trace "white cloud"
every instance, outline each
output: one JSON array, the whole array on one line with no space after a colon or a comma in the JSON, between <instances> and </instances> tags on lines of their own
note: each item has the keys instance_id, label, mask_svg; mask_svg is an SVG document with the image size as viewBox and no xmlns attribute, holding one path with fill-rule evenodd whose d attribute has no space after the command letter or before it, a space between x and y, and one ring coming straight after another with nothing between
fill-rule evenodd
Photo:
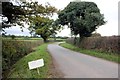
<instances>
[{"instance_id":1,"label":"white cloud","mask_svg":"<svg viewBox=\"0 0 120 80\"><path fill-rule=\"evenodd\" d=\"M57 36L61 36L65 37L66 36L70 37L70 32L71 34L70 28L67 27L69 26L64 26L64 30L62 30L59 34L58 32Z\"/></svg>"},{"instance_id":2,"label":"white cloud","mask_svg":"<svg viewBox=\"0 0 120 80\"><path fill-rule=\"evenodd\" d=\"M29 31L26 26L26 28L23 28L23 33L21 30L20 26L12 26L14 27L6 28L5 31L7 32L7 36L8 34L15 35L20 36L18 35L25 36L30 36Z\"/></svg>"},{"instance_id":3,"label":"white cloud","mask_svg":"<svg viewBox=\"0 0 120 80\"><path fill-rule=\"evenodd\" d=\"M105 25L101 26L99 26L101 27L97 29L97 32L101 34L103 36L107 36L118 35L118 26L117 22L110 22Z\"/></svg>"},{"instance_id":4,"label":"white cloud","mask_svg":"<svg viewBox=\"0 0 120 80\"><path fill-rule=\"evenodd\" d=\"M54 6L58 9L64 9L64 7L65 7L71 2L69 1L74 1L72 0L36 0L41 4L46 4L44 3L48 2L53 6Z\"/></svg>"}]
</instances>

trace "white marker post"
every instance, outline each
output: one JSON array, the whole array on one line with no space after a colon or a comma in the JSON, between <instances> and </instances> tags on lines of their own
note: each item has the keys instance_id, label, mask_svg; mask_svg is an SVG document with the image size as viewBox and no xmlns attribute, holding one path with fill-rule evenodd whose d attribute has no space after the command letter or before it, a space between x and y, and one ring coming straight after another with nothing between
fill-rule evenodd
<instances>
[{"instance_id":1,"label":"white marker post","mask_svg":"<svg viewBox=\"0 0 120 80\"><path fill-rule=\"evenodd\" d=\"M42 59L37 60L28 62L28 65L30 70L33 69L37 68L38 75L40 75L40 73L38 67L40 67L44 66L44 60Z\"/></svg>"}]
</instances>

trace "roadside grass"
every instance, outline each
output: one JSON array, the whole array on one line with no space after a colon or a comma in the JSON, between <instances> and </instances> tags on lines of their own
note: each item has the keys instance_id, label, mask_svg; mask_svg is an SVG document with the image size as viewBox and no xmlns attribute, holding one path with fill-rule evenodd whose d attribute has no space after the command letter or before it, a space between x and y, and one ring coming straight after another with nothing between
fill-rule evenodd
<instances>
[{"instance_id":1,"label":"roadside grass","mask_svg":"<svg viewBox=\"0 0 120 80\"><path fill-rule=\"evenodd\" d=\"M51 56L49 55L47 51L47 47L48 43L44 43L46 44L43 44L38 47L34 48L35 51L31 53L19 60L16 64L11 67L13 67L8 76L8 78L48 78L49 76L49 69L52 59L51 61ZM37 70L38 69L29 70L28 66L28 62L31 61L39 59L40 59L43 58L44 60L44 64L46 65L42 66L44 67L38 68L40 73L40 75L38 75Z\"/></svg>"},{"instance_id":2,"label":"roadside grass","mask_svg":"<svg viewBox=\"0 0 120 80\"><path fill-rule=\"evenodd\" d=\"M85 54L97 57L102 58L106 60L112 61L118 63L120 63L120 60L117 58L119 58L118 55L112 54L114 53L109 54L104 52L101 52L93 50L88 50L79 48L71 44L65 43L61 43L60 46L67 48L71 50L79 52Z\"/></svg>"}]
</instances>

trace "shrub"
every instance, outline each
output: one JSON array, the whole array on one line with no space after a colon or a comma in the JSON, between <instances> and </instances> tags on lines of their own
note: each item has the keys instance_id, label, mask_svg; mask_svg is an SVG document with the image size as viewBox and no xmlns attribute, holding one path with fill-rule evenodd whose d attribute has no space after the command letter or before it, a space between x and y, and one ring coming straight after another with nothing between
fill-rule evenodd
<instances>
[{"instance_id":1,"label":"shrub","mask_svg":"<svg viewBox=\"0 0 120 80\"><path fill-rule=\"evenodd\" d=\"M6 72L7 74L7 70L8 71L13 67L10 67L14 64L20 59L24 56L28 54L32 51L33 51L33 48L37 46L38 46L44 42L40 41L27 41L13 40L8 40L6 39L2 41L2 64L3 62L2 67L3 71L3 75L4 77Z\"/></svg>"},{"instance_id":2,"label":"shrub","mask_svg":"<svg viewBox=\"0 0 120 80\"><path fill-rule=\"evenodd\" d=\"M11 35L11 38L14 39L15 39L16 36L15 35Z\"/></svg>"},{"instance_id":3,"label":"shrub","mask_svg":"<svg viewBox=\"0 0 120 80\"><path fill-rule=\"evenodd\" d=\"M78 38L77 39L76 46L87 49L92 50L90 49L94 50L93 49L101 52L112 53L118 54L119 53L120 45L119 47L120 43L120 39L119 41L120 37L120 36L112 36L108 37L88 37L83 39L80 45ZM67 42L73 44L74 44L74 38L71 38L67 39Z\"/></svg>"}]
</instances>

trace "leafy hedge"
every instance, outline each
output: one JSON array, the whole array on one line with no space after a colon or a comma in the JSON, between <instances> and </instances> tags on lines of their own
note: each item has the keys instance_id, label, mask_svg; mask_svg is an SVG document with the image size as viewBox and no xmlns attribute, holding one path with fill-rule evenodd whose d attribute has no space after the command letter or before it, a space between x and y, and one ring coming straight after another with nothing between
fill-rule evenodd
<instances>
[{"instance_id":1,"label":"leafy hedge","mask_svg":"<svg viewBox=\"0 0 120 80\"><path fill-rule=\"evenodd\" d=\"M4 77L7 72L8 71L13 67L10 67L14 64L20 59L24 56L28 54L33 51L33 48L37 46L38 46L44 42L42 40L40 41L41 40L37 41L29 41L31 40L27 41L24 41L20 40L22 41L18 40L6 40L6 39L2 41L2 62L3 76Z\"/></svg>"},{"instance_id":2,"label":"leafy hedge","mask_svg":"<svg viewBox=\"0 0 120 80\"><path fill-rule=\"evenodd\" d=\"M76 42L76 46L86 49L92 50L96 50L102 52L113 53L118 54L120 49L120 45L119 47L120 43L120 36L113 36L109 37L92 37L84 38L81 42L80 44L78 38L77 38ZM71 38L67 39L67 42L73 44L74 44L74 38Z\"/></svg>"}]
</instances>

